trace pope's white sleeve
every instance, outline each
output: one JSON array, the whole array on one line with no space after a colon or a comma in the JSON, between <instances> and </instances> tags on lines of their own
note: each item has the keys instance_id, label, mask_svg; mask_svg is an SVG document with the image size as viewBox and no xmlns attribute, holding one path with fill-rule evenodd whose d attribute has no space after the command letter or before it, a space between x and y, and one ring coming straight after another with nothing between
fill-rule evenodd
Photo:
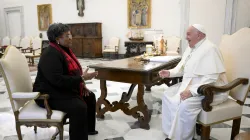
<instances>
[{"instance_id":1,"label":"pope's white sleeve","mask_svg":"<svg viewBox=\"0 0 250 140\"><path fill-rule=\"evenodd\" d=\"M201 79L199 83L195 84L190 87L189 88L190 91L193 96L199 96L199 95L197 91L197 90L199 87L200 86L206 84L215 83L217 80L220 74L211 74L209 75L201 76Z\"/></svg>"},{"instance_id":2,"label":"pope's white sleeve","mask_svg":"<svg viewBox=\"0 0 250 140\"><path fill-rule=\"evenodd\" d=\"M170 74L169 78L170 77L179 77L183 76L184 72L184 67L183 69L184 62L190 52L190 48L188 47L184 52L181 60L175 68L169 70Z\"/></svg>"},{"instance_id":3,"label":"pope's white sleeve","mask_svg":"<svg viewBox=\"0 0 250 140\"><path fill-rule=\"evenodd\" d=\"M183 64L183 60L182 62L181 60L175 68L169 70L170 74L169 78L170 77L179 77L183 76L184 72L183 74L183 67L182 69Z\"/></svg>"}]
</instances>

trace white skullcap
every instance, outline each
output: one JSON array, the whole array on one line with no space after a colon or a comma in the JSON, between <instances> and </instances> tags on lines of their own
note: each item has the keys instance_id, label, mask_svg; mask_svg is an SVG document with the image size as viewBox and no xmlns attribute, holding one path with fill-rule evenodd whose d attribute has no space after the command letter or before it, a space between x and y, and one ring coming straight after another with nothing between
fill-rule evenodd
<instances>
[{"instance_id":1,"label":"white skullcap","mask_svg":"<svg viewBox=\"0 0 250 140\"><path fill-rule=\"evenodd\" d=\"M199 24L193 24L192 26L201 32L205 34L206 34L206 31L203 25Z\"/></svg>"}]
</instances>

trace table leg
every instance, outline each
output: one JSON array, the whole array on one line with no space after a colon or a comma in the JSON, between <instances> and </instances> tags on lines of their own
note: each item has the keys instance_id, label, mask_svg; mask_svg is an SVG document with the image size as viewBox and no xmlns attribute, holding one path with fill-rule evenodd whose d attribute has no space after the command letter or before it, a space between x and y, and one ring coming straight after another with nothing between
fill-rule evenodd
<instances>
[{"instance_id":1,"label":"table leg","mask_svg":"<svg viewBox=\"0 0 250 140\"><path fill-rule=\"evenodd\" d=\"M129 89L128 93L124 92L122 94L121 101L120 99L119 103L124 103L128 102L131 97L133 91L136 85L137 84L132 84Z\"/></svg>"},{"instance_id":2,"label":"table leg","mask_svg":"<svg viewBox=\"0 0 250 140\"><path fill-rule=\"evenodd\" d=\"M96 108L97 116L98 118L102 118L103 120L105 112L109 111L106 109L105 108L105 107L110 105L109 101L107 99L106 101L107 93L106 80L100 80L100 83L101 95L98 99L96 104ZM102 103L103 104L106 106L103 108L101 108Z\"/></svg>"},{"instance_id":3,"label":"table leg","mask_svg":"<svg viewBox=\"0 0 250 140\"><path fill-rule=\"evenodd\" d=\"M32 56L31 60L33 61L31 61L33 66L34 66L34 58Z\"/></svg>"},{"instance_id":4,"label":"table leg","mask_svg":"<svg viewBox=\"0 0 250 140\"><path fill-rule=\"evenodd\" d=\"M144 93L144 85L140 84L138 85L137 102L138 105L130 109L129 105L130 104L126 102L129 100L136 85L137 84L132 84L128 92L129 93L123 93L122 96L121 100L119 102L115 101L111 104L110 103L106 98L107 97L107 93L106 80L100 80L101 91L101 95L98 99L96 105L96 107L97 117L100 118L104 119L104 114L108 111L114 112L120 109L127 115L132 116L137 119L138 119L141 128L146 129L150 129L149 124L150 118L151 120L151 114L150 116L149 111L146 104L145 105L143 97ZM104 105L104 107L103 108L100 106Z\"/></svg>"},{"instance_id":5,"label":"table leg","mask_svg":"<svg viewBox=\"0 0 250 140\"><path fill-rule=\"evenodd\" d=\"M135 107L131 109L132 113L132 115L134 118L138 118L139 123L141 128L149 130L150 129L149 122L151 118L151 114L149 114L149 111L146 104L145 104L143 96L144 96L144 85L140 84L138 85L137 102L138 106ZM144 115L142 117L138 112L140 112Z\"/></svg>"}]
</instances>

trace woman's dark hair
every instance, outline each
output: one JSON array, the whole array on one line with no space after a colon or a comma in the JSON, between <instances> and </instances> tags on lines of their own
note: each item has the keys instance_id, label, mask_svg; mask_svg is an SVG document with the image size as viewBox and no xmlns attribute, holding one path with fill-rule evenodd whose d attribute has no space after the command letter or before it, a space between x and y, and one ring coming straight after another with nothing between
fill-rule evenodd
<instances>
[{"instance_id":1,"label":"woman's dark hair","mask_svg":"<svg viewBox=\"0 0 250 140\"><path fill-rule=\"evenodd\" d=\"M56 38L60 36L65 32L68 32L70 30L68 25L60 23L54 23L50 25L47 32L47 35L50 42L56 42Z\"/></svg>"}]
</instances>

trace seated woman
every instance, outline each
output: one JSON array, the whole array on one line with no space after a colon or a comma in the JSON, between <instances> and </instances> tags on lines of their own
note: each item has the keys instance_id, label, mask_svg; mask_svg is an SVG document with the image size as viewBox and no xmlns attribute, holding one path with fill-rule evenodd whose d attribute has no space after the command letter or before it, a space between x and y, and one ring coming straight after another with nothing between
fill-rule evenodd
<instances>
[{"instance_id":1,"label":"seated woman","mask_svg":"<svg viewBox=\"0 0 250 140\"><path fill-rule=\"evenodd\" d=\"M61 23L55 23L50 25L47 33L48 38L50 42L49 47L45 49L39 61L38 67L38 71L36 79L33 87L33 91L49 94L50 97L48 101L50 106L53 110L59 110L65 112L69 118L69 129L70 140L88 140L88 134L93 135L98 133L95 129L96 117L95 119L96 99L94 93L88 90L85 85L85 81L97 76L97 72L88 73L88 68L83 72L80 64L75 56L69 47L72 45L72 36L68 26ZM36 102L39 106L44 107L43 100L36 100Z\"/></svg>"}]
</instances>

